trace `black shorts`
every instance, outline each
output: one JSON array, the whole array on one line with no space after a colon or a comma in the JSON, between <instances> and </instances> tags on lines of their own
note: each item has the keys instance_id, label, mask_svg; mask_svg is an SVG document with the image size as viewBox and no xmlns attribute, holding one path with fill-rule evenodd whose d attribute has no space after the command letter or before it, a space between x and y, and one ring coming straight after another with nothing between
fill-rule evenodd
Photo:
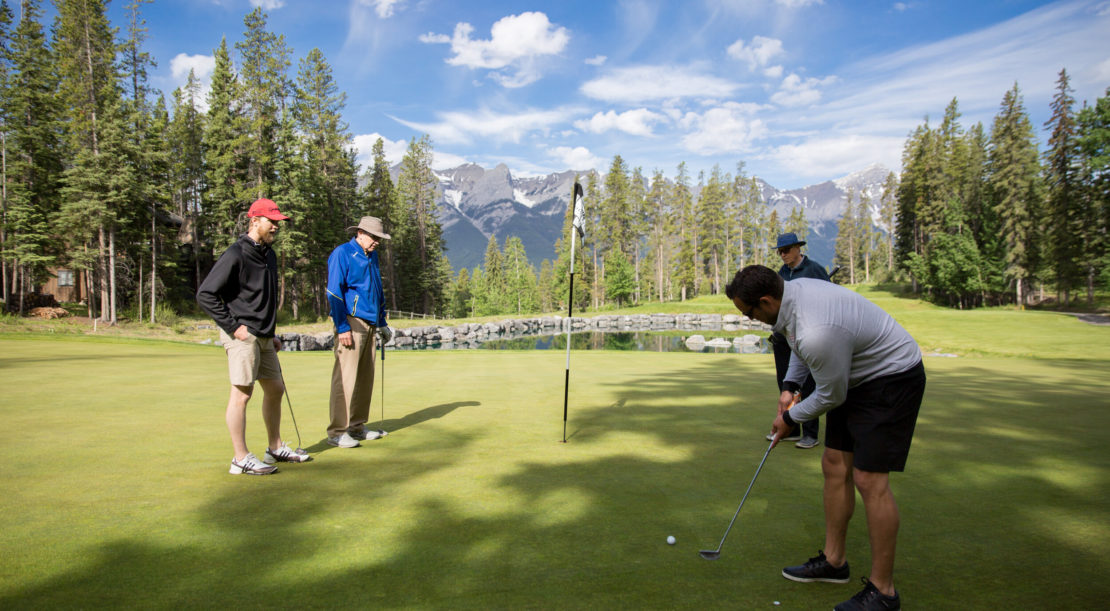
<instances>
[{"instance_id":1,"label":"black shorts","mask_svg":"<svg viewBox=\"0 0 1110 611\"><path fill-rule=\"evenodd\" d=\"M904 372L874 379L849 389L844 403L826 414L826 448L853 453L853 466L864 471L883 473L904 470L926 382L924 364L920 363Z\"/></svg>"}]
</instances>

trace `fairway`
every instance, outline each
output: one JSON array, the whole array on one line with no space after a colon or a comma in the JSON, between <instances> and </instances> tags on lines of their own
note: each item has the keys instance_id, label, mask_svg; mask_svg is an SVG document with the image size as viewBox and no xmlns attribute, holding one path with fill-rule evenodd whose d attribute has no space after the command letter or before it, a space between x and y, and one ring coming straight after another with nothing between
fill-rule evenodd
<instances>
[{"instance_id":1,"label":"fairway","mask_svg":"<svg viewBox=\"0 0 1110 611\"><path fill-rule=\"evenodd\" d=\"M779 576L782 567L814 556L823 543L819 450L801 451L786 443L772 452L716 562L701 560L696 551L715 548L763 453L776 397L771 355L575 351L572 360L568 444L561 443L564 353L536 351L391 352L386 361L384 418L389 437L349 450L324 445L331 352L280 354L303 443L317 459L267 478L228 475L231 448L222 416L227 397L226 358L218 347L158 342L1 336L0 341L0 424L8 444L1 477L0 608L215 608L690 609L828 608L856 593L869 564L862 502L858 503L848 540L852 579L848 585L791 583ZM1106 603L1110 539L1110 381L1103 358L926 358L929 383L906 473L891 478L903 514L895 579L907 609L1095 609ZM248 443L259 456L265 444L258 390L248 409ZM381 416L380 385L371 404L373 423ZM283 403L284 439L297 443ZM1104 343L1107 329L1091 330Z\"/></svg>"}]
</instances>

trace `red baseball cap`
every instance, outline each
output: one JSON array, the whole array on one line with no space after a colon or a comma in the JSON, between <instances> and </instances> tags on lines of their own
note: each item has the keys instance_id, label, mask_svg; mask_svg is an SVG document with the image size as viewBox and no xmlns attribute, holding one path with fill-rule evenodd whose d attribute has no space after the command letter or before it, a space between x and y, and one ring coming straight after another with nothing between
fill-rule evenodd
<instances>
[{"instance_id":1,"label":"red baseball cap","mask_svg":"<svg viewBox=\"0 0 1110 611\"><path fill-rule=\"evenodd\" d=\"M288 220L290 217L283 215L279 210L276 204L271 199L261 198L252 203L248 211L248 217L253 217L262 216L274 221L279 221Z\"/></svg>"}]
</instances>

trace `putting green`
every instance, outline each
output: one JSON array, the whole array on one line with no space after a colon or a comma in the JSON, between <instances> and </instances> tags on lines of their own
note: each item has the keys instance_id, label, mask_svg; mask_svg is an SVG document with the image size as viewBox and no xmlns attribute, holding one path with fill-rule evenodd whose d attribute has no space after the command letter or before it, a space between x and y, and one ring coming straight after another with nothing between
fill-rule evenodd
<instances>
[{"instance_id":1,"label":"putting green","mask_svg":"<svg viewBox=\"0 0 1110 611\"><path fill-rule=\"evenodd\" d=\"M226 359L217 347L153 342L0 336L0 424L7 441L0 500L0 608L108 607L646 608L761 608L827 608L855 593L869 563L862 503L850 528L851 585L796 584L780 578L781 567L803 561L822 545L819 453L782 446L772 452L717 561L702 561L696 551L715 548L763 453L773 409L773 366L770 355L573 352L567 444L561 443L564 354L559 352L390 352L386 363L384 420L390 436L349 451L324 445L331 353L283 353L281 357L303 441L317 459L264 478L228 475L230 447L222 417L227 394ZM1102 359L927 358L929 385L907 471L891 478L903 515L896 580L907 608L1089 608L1104 605L1110 540L1110 380ZM248 443L257 455L264 450L259 390L248 411ZM285 439L297 441L283 404ZM371 416L380 418L380 396L376 390Z\"/></svg>"}]
</instances>

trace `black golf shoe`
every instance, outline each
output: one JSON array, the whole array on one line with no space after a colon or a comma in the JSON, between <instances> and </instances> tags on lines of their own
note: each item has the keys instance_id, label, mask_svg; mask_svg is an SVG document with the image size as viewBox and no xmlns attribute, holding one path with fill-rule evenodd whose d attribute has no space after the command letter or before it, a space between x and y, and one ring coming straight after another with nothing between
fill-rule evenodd
<instances>
[{"instance_id":1,"label":"black golf shoe","mask_svg":"<svg viewBox=\"0 0 1110 611\"><path fill-rule=\"evenodd\" d=\"M783 568L782 575L786 578L794 581L806 583L813 582L847 583L849 579L849 566L846 561L841 567L833 567L827 560L823 551L819 551L818 556L811 558L801 565Z\"/></svg>"},{"instance_id":2,"label":"black golf shoe","mask_svg":"<svg viewBox=\"0 0 1110 611\"><path fill-rule=\"evenodd\" d=\"M860 579L864 584L863 590L848 600L836 606L834 611L893 611L900 610L900 598L897 592L892 596L887 596L883 594L872 584L868 578L864 577Z\"/></svg>"}]
</instances>

